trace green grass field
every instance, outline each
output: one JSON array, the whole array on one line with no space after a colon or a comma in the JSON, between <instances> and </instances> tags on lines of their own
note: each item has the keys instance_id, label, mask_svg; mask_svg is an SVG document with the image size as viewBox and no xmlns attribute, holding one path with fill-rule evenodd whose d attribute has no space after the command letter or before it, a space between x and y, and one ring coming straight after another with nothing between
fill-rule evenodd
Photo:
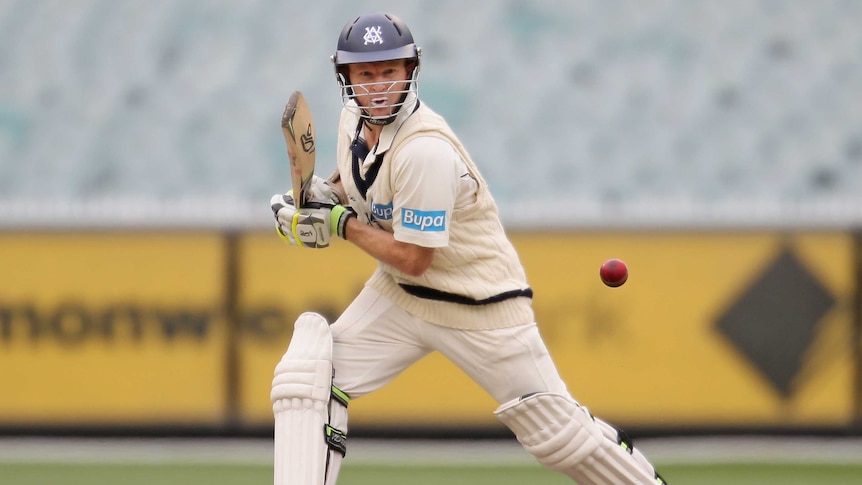
<instances>
[{"instance_id":1,"label":"green grass field","mask_svg":"<svg viewBox=\"0 0 862 485\"><path fill-rule=\"evenodd\" d=\"M0 465L0 485L151 485L222 485L237 484L248 485L273 483L270 466L214 465L136 465L4 463ZM354 465L344 467L338 485L509 485L560 485L573 483L564 477L535 466L464 467L423 467ZM724 464L720 465L664 465L659 468L672 485L716 485L720 484L747 485L780 484L851 485L862 484L862 465L750 464Z\"/></svg>"}]
</instances>

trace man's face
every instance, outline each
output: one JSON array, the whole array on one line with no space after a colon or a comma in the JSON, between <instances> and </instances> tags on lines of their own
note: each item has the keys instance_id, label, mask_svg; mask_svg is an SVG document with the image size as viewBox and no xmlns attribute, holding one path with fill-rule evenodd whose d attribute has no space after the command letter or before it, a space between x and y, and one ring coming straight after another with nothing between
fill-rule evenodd
<instances>
[{"instance_id":1,"label":"man's face","mask_svg":"<svg viewBox=\"0 0 862 485\"><path fill-rule=\"evenodd\" d=\"M391 115L393 105L399 102L401 97L406 89L409 76L406 59L397 60L351 64L347 65L349 82L352 84L355 97L360 106L366 109L369 115L374 117Z\"/></svg>"}]
</instances>

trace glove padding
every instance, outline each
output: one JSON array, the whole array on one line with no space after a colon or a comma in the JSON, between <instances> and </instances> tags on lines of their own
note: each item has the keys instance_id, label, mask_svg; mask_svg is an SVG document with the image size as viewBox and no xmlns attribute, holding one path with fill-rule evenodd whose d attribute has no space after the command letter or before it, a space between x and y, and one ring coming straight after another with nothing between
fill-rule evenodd
<instances>
[{"instance_id":1,"label":"glove padding","mask_svg":"<svg viewBox=\"0 0 862 485\"><path fill-rule=\"evenodd\" d=\"M346 239L346 225L349 218L357 216L352 210L340 204L334 204L330 201L310 200L305 207L299 209L295 208L292 192L285 194L275 194L271 200L271 207L275 215L277 232L282 239L292 245L315 248L325 248L329 246L332 234Z\"/></svg>"},{"instance_id":2,"label":"glove padding","mask_svg":"<svg viewBox=\"0 0 862 485\"><path fill-rule=\"evenodd\" d=\"M347 206L347 197L343 190L337 183L339 179L338 172L336 171L326 179L313 175L308 191L306 199L309 203L313 202L324 203L339 204ZM292 190L287 193L292 195Z\"/></svg>"}]
</instances>

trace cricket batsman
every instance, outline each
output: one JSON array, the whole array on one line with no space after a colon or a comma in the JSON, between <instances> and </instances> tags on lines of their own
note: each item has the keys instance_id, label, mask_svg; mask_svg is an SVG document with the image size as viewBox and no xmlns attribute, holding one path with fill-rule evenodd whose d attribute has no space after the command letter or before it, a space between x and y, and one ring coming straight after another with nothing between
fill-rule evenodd
<instances>
[{"instance_id":1,"label":"cricket batsman","mask_svg":"<svg viewBox=\"0 0 862 485\"><path fill-rule=\"evenodd\" d=\"M650 463L622 431L596 417L570 395L542 339L534 317L531 289L516 251L504 232L495 202L474 161L446 121L419 98L420 52L407 25L393 14L369 13L350 20L340 33L332 60L344 106L338 127L337 170L328 178L313 177L309 202L297 210L292 193L274 195L271 201L279 236L295 246L325 248L333 235L350 242L379 263L377 268L341 316L331 323L313 312L300 315L286 353L276 367L271 394L275 420L274 480L276 485L334 485L348 446L348 403L380 388L427 354L439 351L500 403L494 414L541 464L584 485L666 484Z\"/></svg>"}]
</instances>

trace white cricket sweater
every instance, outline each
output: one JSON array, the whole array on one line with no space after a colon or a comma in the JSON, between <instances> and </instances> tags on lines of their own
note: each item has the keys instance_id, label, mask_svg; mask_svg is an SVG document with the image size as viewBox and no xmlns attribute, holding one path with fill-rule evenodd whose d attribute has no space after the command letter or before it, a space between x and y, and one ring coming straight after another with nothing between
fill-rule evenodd
<instances>
[{"instance_id":1,"label":"white cricket sweater","mask_svg":"<svg viewBox=\"0 0 862 485\"><path fill-rule=\"evenodd\" d=\"M436 248L432 264L424 274L418 277L411 276L381 262L366 284L376 289L412 314L434 324L459 329L483 329L502 328L531 323L535 320L530 297L520 296L493 303L475 305L418 297L407 292L401 285L413 285L479 300L510 292L528 289L525 271L513 246L507 237L499 217L498 208L476 166L465 149L444 119L423 103L413 112L402 110L396 121L384 128L377 148L382 151L391 139L390 147L384 152L378 175L364 198L353 180L351 144L359 121L359 115L345 108L341 115L337 151L338 169L345 189L361 220L368 221L371 200L390 201L398 188L394 186L393 165L409 163L409 159L398 157L399 151L417 137L437 137L447 140L457 151L478 184L476 201L470 205L455 208L452 214L446 214L449 237L448 245ZM372 223L392 233L391 221L376 221ZM400 209L394 206L392 212Z\"/></svg>"}]
</instances>

